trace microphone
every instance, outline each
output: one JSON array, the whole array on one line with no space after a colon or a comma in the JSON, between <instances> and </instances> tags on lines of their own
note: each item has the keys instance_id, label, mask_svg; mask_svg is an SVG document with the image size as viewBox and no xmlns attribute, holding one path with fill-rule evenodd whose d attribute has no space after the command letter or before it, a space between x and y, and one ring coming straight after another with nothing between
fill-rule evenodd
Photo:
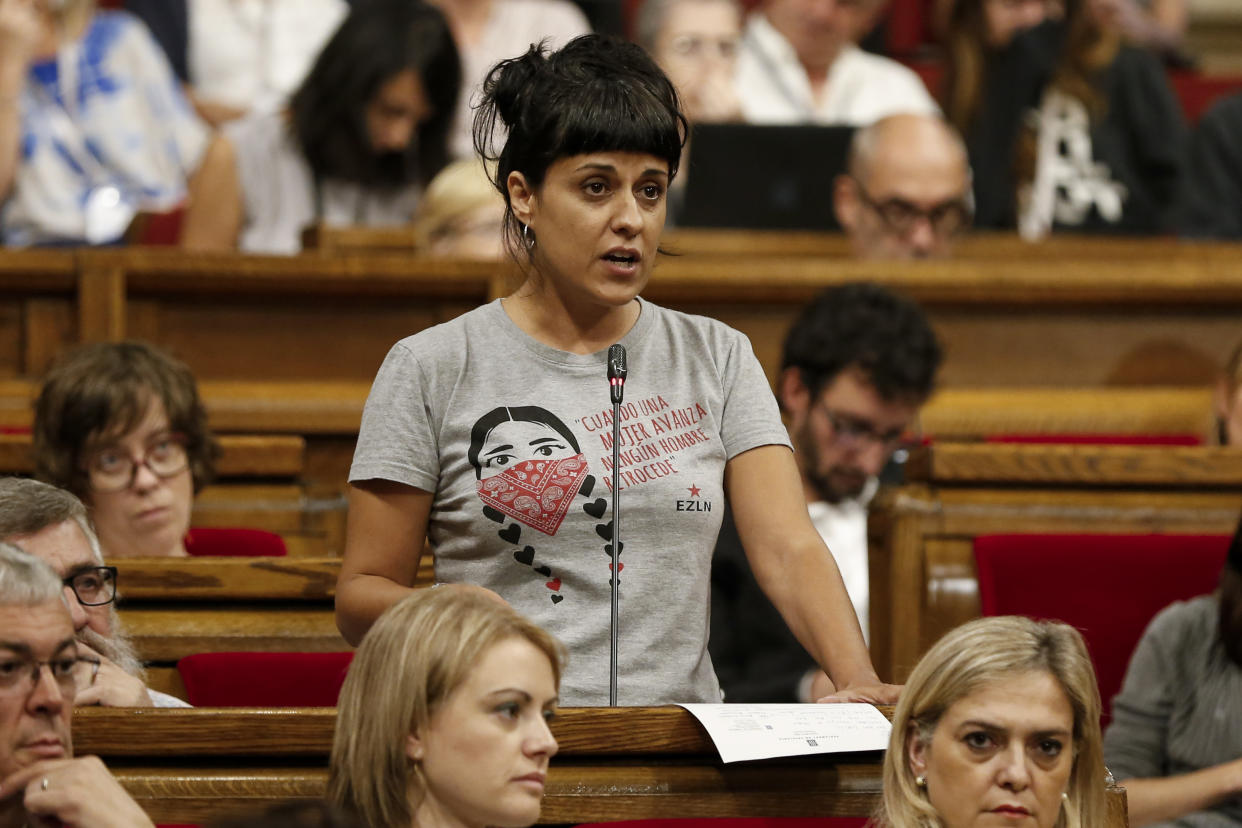
<instances>
[{"instance_id":1,"label":"microphone","mask_svg":"<svg viewBox=\"0 0 1242 828\"><path fill-rule=\"evenodd\" d=\"M621 546L619 498L619 433L620 405L623 399L624 385L628 371L625 346L615 344L609 347L607 369L613 413L612 456L612 505L611 572L610 679L609 692L610 706L617 706L619 629L619 557Z\"/></svg>"},{"instance_id":2,"label":"microphone","mask_svg":"<svg viewBox=\"0 0 1242 828\"><path fill-rule=\"evenodd\" d=\"M623 401L624 386L628 371L626 349L621 344L615 344L609 347L608 358L608 376L610 387L610 396L612 404L618 404Z\"/></svg>"}]
</instances>

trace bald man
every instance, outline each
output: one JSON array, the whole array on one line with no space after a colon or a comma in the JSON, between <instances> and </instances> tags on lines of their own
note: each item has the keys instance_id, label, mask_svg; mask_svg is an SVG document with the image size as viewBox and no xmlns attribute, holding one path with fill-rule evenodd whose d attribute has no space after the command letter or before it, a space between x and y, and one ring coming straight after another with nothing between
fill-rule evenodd
<instances>
[{"instance_id":1,"label":"bald man","mask_svg":"<svg viewBox=\"0 0 1242 828\"><path fill-rule=\"evenodd\" d=\"M859 130L853 138L846 172L835 180L834 203L836 217L851 239L856 257L872 259L906 259L948 257L955 239L970 223L972 208L970 168L962 138L939 116L905 114L887 117Z\"/></svg>"}]
</instances>

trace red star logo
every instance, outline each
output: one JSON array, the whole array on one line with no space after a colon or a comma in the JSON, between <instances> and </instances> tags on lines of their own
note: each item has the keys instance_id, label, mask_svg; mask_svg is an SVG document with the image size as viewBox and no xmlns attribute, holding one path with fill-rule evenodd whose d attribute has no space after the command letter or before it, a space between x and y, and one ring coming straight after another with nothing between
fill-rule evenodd
<instances>
[{"instance_id":1,"label":"red star logo","mask_svg":"<svg viewBox=\"0 0 1242 828\"><path fill-rule=\"evenodd\" d=\"M698 497L700 494L700 489L696 486L693 485L687 489L690 493L690 496L694 497Z\"/></svg>"}]
</instances>

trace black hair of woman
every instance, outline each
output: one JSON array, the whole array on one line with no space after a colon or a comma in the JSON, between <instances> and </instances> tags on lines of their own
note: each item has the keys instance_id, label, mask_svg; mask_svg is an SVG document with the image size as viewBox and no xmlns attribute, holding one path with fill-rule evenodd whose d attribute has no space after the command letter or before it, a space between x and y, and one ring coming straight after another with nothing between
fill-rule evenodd
<instances>
[{"instance_id":1,"label":"black hair of woman","mask_svg":"<svg viewBox=\"0 0 1242 828\"><path fill-rule=\"evenodd\" d=\"M415 180L430 181L449 161L448 137L461 84L461 66L458 51L444 16L438 9L422 0L369 0L357 3L319 55L290 104L292 130L316 178L338 178L370 186L397 187ZM406 70L415 71L431 114L420 126L406 153L375 153L366 121L366 109L384 83Z\"/></svg>"},{"instance_id":2,"label":"black hair of woman","mask_svg":"<svg viewBox=\"0 0 1242 828\"><path fill-rule=\"evenodd\" d=\"M548 53L545 44L534 45L524 55L498 63L484 81L482 101L476 113L473 128L475 150L482 159L496 163L494 183L506 202L505 234L511 250L520 250L523 228L512 213L507 182L511 172L520 172L531 187L538 190L550 165L559 159L588 153L619 151L646 154L667 161L670 181L676 176L688 128L675 88L643 48L615 37L591 34L575 38L557 52ZM496 151L494 137L505 133L504 146Z\"/></svg>"},{"instance_id":3,"label":"black hair of woman","mask_svg":"<svg viewBox=\"0 0 1242 828\"><path fill-rule=\"evenodd\" d=\"M561 435L578 454L581 450L574 435L556 415L539 406L504 406L493 409L478 419L471 430L471 441L467 458L476 471L476 478L481 478L482 468L479 455L490 433L498 426L507 422L529 422L546 426Z\"/></svg>"}]
</instances>

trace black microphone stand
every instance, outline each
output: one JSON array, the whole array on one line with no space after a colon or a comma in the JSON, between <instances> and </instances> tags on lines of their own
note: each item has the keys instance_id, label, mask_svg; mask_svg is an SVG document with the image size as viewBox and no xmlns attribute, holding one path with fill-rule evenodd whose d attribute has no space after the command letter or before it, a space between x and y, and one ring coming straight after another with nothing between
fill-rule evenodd
<instances>
[{"instance_id":1,"label":"black microphone stand","mask_svg":"<svg viewBox=\"0 0 1242 828\"><path fill-rule=\"evenodd\" d=\"M621 546L619 500L619 419L627 368L626 352L623 346L617 344L610 347L608 358L608 375L610 386L610 398L613 404L612 443L612 481L611 598L610 661L609 705L617 707L618 683L619 615L619 576L620 568L619 557Z\"/></svg>"}]
</instances>

